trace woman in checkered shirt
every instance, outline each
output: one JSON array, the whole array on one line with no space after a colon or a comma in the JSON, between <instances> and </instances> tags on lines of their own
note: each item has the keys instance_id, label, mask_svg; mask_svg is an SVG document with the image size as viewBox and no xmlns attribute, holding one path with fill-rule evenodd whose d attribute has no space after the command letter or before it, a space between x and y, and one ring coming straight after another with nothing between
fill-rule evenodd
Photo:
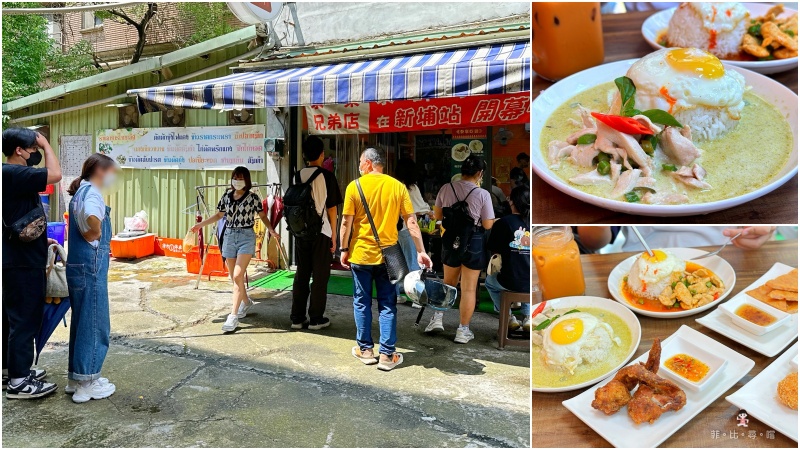
<instances>
[{"instance_id":1,"label":"woman in checkered shirt","mask_svg":"<svg viewBox=\"0 0 800 450\"><path fill-rule=\"evenodd\" d=\"M220 199L217 206L217 213L192 227L190 231L197 232L205 226L225 218L225 230L222 237L221 252L234 283L233 288L233 299L232 310L222 327L223 332L232 332L238 327L240 318L244 318L253 303L247 296L244 281L246 270L255 251L256 236L253 229L257 214L266 226L272 236L278 236L272 225L268 219L261 200L255 192L251 192L252 184L249 169L241 166L234 169L231 176L231 186Z\"/></svg>"}]
</instances>

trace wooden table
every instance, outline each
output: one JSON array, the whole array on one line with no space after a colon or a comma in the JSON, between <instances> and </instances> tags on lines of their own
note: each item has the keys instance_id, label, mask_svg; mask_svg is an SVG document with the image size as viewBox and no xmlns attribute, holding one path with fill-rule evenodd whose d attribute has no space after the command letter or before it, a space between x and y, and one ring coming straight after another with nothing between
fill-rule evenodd
<instances>
[{"instance_id":1,"label":"wooden table","mask_svg":"<svg viewBox=\"0 0 800 450\"><path fill-rule=\"evenodd\" d=\"M781 354L768 358L711 330L700 325L694 321L712 311L678 319L658 319L637 315L642 327L642 339L633 360L648 351L654 337L666 338L685 324L753 360L755 365L748 375L726 392L663 443L664 447L797 447L797 443L776 431L773 439L767 439L766 433L770 428L751 416L748 430L754 430L765 435L752 440L740 435L737 440L726 437L712 438L712 432L717 429L721 433L736 429L735 417L739 409L724 399L743 386ZM562 393L532 393L532 447L608 447L609 443L565 408L561 403L580 394L586 389ZM730 263L736 272L737 281L732 294L737 294L761 276L777 261L797 267L797 241L776 241L767 243L759 250L747 251L732 247L725 248L719 255ZM585 255L581 256L586 284L586 295L611 298L607 286L608 275L617 264L633 254L631 252L601 255ZM713 251L717 247L701 247Z\"/></svg>"},{"instance_id":2,"label":"wooden table","mask_svg":"<svg viewBox=\"0 0 800 450\"><path fill-rule=\"evenodd\" d=\"M596 223L619 224L657 223L663 221L653 217L629 215L612 211L583 202L557 190L532 173L532 190L535 200L533 206L533 223L550 224L587 224ZM750 223L755 224L768 223L797 224L798 181L796 176L788 182L771 193L748 203L726 210L706 215L682 217L676 221L682 223ZM615 61L641 57L654 51L641 35L641 25L652 12L637 12L624 14L602 15L606 63ZM798 77L797 68L790 71L767 75L798 93ZM553 83L536 76L534 76L532 94L534 98Z\"/></svg>"}]
</instances>

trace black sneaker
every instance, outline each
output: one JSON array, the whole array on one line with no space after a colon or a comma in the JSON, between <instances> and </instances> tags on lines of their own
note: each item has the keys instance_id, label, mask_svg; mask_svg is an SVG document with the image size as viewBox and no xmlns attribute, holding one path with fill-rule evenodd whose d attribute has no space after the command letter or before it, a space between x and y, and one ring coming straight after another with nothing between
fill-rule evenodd
<instances>
[{"instance_id":1,"label":"black sneaker","mask_svg":"<svg viewBox=\"0 0 800 450\"><path fill-rule=\"evenodd\" d=\"M330 324L330 320L324 317L318 320L312 321L311 321L308 327L309 330L319 330L328 327Z\"/></svg>"},{"instance_id":2,"label":"black sneaker","mask_svg":"<svg viewBox=\"0 0 800 450\"><path fill-rule=\"evenodd\" d=\"M31 369L30 374L33 378L40 381L44 379L47 375L46 370L42 369ZM7 390L8 385L10 379L6 372L2 376L2 389L3 391Z\"/></svg>"},{"instance_id":3,"label":"black sneaker","mask_svg":"<svg viewBox=\"0 0 800 450\"><path fill-rule=\"evenodd\" d=\"M31 399L40 398L51 394L57 390L57 384L53 383L47 383L36 379L30 376L16 386L9 384L6 393L6 397L9 399Z\"/></svg>"},{"instance_id":4,"label":"black sneaker","mask_svg":"<svg viewBox=\"0 0 800 450\"><path fill-rule=\"evenodd\" d=\"M299 323L295 323L293 322L291 326L291 329L301 329L306 328L309 324L308 320L304 320L304 321Z\"/></svg>"}]
</instances>

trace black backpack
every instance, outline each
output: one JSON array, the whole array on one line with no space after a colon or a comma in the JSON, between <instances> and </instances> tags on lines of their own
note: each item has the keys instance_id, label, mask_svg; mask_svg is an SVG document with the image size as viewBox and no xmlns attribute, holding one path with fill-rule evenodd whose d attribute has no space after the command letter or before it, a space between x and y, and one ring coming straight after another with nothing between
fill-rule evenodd
<instances>
[{"instance_id":1,"label":"black backpack","mask_svg":"<svg viewBox=\"0 0 800 450\"><path fill-rule=\"evenodd\" d=\"M459 199L454 188L452 183L449 184L457 201L450 206L442 208L443 214L442 225L445 231L442 237L442 243L444 248L451 249L463 260L468 248L469 243L475 230L475 220L471 215L469 211L469 206L466 200L477 187L470 190L463 200Z\"/></svg>"},{"instance_id":2,"label":"black backpack","mask_svg":"<svg viewBox=\"0 0 800 450\"><path fill-rule=\"evenodd\" d=\"M316 177L322 173L323 169L317 168L315 172L310 176L306 182L301 182L301 174L299 170L296 174L295 183L289 187L283 198L284 208L284 215L289 231L295 238L303 240L311 240L321 233L323 222L322 215L317 214L317 209L314 201L312 189L312 183Z\"/></svg>"}]
</instances>

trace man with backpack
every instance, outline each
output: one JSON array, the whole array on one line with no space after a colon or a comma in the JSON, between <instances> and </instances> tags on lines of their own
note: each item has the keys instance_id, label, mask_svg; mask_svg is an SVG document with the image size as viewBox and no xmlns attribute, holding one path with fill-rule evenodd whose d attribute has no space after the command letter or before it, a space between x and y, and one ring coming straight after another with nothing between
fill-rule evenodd
<instances>
[{"instance_id":1,"label":"man with backpack","mask_svg":"<svg viewBox=\"0 0 800 450\"><path fill-rule=\"evenodd\" d=\"M293 294L291 314L292 329L301 329L307 326L311 330L318 330L330 326L330 320L324 316L327 299L327 285L330 277L332 257L336 250L337 236L337 207L343 200L335 175L321 167L325 157L323 141L315 136L309 136L302 145L302 153L308 167L299 170L295 175L294 184L288 189L284 197L284 213L288 228L295 238L297 268L293 284Z\"/></svg>"}]
</instances>

